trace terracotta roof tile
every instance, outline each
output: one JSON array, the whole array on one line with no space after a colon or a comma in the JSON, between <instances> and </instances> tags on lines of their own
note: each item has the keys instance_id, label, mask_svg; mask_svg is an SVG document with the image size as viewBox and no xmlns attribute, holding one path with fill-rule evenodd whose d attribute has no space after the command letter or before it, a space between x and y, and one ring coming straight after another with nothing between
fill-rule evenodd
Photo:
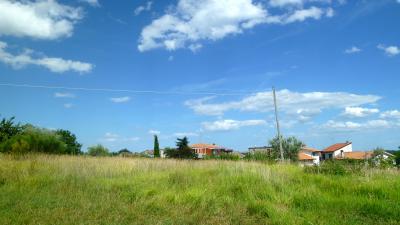
<instances>
[{"instance_id":1,"label":"terracotta roof tile","mask_svg":"<svg viewBox=\"0 0 400 225\"><path fill-rule=\"evenodd\" d=\"M300 161L307 160L314 160L314 158L304 153L300 152L298 154L298 158Z\"/></svg>"},{"instance_id":2,"label":"terracotta roof tile","mask_svg":"<svg viewBox=\"0 0 400 225\"><path fill-rule=\"evenodd\" d=\"M361 152L345 152L344 154L344 158L349 159L368 159L372 157L373 153L371 152L363 152L359 151Z\"/></svg>"},{"instance_id":3,"label":"terracotta roof tile","mask_svg":"<svg viewBox=\"0 0 400 225\"><path fill-rule=\"evenodd\" d=\"M327 148L322 151L324 152L334 152L351 144L353 143L349 142L347 143L339 143L332 145Z\"/></svg>"}]
</instances>

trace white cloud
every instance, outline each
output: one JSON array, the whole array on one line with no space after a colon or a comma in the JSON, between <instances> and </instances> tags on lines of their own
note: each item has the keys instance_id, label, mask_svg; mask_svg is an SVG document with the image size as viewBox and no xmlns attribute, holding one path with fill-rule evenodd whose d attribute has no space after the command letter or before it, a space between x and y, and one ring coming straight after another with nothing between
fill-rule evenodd
<instances>
[{"instance_id":1,"label":"white cloud","mask_svg":"<svg viewBox=\"0 0 400 225\"><path fill-rule=\"evenodd\" d=\"M63 105L65 109L66 107L68 109L73 107L73 104L71 103L67 103Z\"/></svg>"},{"instance_id":2,"label":"white cloud","mask_svg":"<svg viewBox=\"0 0 400 225\"><path fill-rule=\"evenodd\" d=\"M361 49L355 46L353 46L350 48L345 50L344 52L347 54L351 54L358 53L362 51Z\"/></svg>"},{"instance_id":3,"label":"white cloud","mask_svg":"<svg viewBox=\"0 0 400 225\"><path fill-rule=\"evenodd\" d=\"M81 0L79 1L87 3L94 7L99 7L100 6L100 2L99 4L98 0Z\"/></svg>"},{"instance_id":4,"label":"white cloud","mask_svg":"<svg viewBox=\"0 0 400 225\"><path fill-rule=\"evenodd\" d=\"M361 123L354 122L350 121L344 122L340 122L331 120L326 123L326 124L322 125L322 128L330 130L341 131L356 131L361 130L376 129L380 129L391 128L391 127L396 125L397 124L392 124L385 120L371 120Z\"/></svg>"},{"instance_id":5,"label":"white cloud","mask_svg":"<svg viewBox=\"0 0 400 225\"><path fill-rule=\"evenodd\" d=\"M68 37L72 35L75 23L82 18L83 14L81 8L76 8L57 3L55 0L42 0L38 1L20 0L2 0L0 3L0 36L4 35L20 37L29 37L37 39L57 39L63 37Z\"/></svg>"},{"instance_id":6,"label":"white cloud","mask_svg":"<svg viewBox=\"0 0 400 225\"><path fill-rule=\"evenodd\" d=\"M379 113L379 109L371 108L373 109L368 108L356 107L346 107L344 112L343 113L344 116L355 117L365 117L374 114Z\"/></svg>"},{"instance_id":7,"label":"white cloud","mask_svg":"<svg viewBox=\"0 0 400 225\"><path fill-rule=\"evenodd\" d=\"M236 130L242 128L240 127L253 126L265 125L267 121L261 120L246 120L242 121L232 120L217 120L219 121L209 122L203 122L202 125L203 129L207 131L223 131Z\"/></svg>"},{"instance_id":8,"label":"white cloud","mask_svg":"<svg viewBox=\"0 0 400 225\"><path fill-rule=\"evenodd\" d=\"M335 15L335 11L331 8L328 8L326 11L326 16L329 18L333 17Z\"/></svg>"},{"instance_id":9,"label":"white cloud","mask_svg":"<svg viewBox=\"0 0 400 225\"><path fill-rule=\"evenodd\" d=\"M173 136L180 137L186 137L184 136L189 137L193 137L200 136L196 133L192 132L178 132L173 134L175 135Z\"/></svg>"},{"instance_id":10,"label":"white cloud","mask_svg":"<svg viewBox=\"0 0 400 225\"><path fill-rule=\"evenodd\" d=\"M265 7L260 3L256 3L251 0L179 0L178 4L162 16L152 21L151 24L143 28L139 42L138 48L140 52L158 48L164 48L170 51L185 48L196 51L202 47L201 41L205 41L209 40L214 41L222 39L230 35L240 34L245 30L250 29L259 24L286 24L296 22L300 22L310 18L319 19L324 15L328 17L333 16L333 8L323 9L313 6L307 9L288 10L280 15L270 15Z\"/></svg>"},{"instance_id":11,"label":"white cloud","mask_svg":"<svg viewBox=\"0 0 400 225\"><path fill-rule=\"evenodd\" d=\"M62 92L56 92L55 94L54 92L54 97L57 98L75 98L76 96L74 94L65 92L64 93Z\"/></svg>"},{"instance_id":12,"label":"white cloud","mask_svg":"<svg viewBox=\"0 0 400 225\"><path fill-rule=\"evenodd\" d=\"M346 107L351 107L360 106L366 104L376 103L381 97L373 95L360 95L343 92L308 92L304 93L294 92L287 90L277 91L277 97L279 110L289 114L292 114L317 113L323 110L332 108L337 109L342 109ZM242 111L265 112L271 111L274 109L272 93L270 92L259 92L237 101L232 101L220 103L209 103L214 97L209 97L186 101L184 104L199 114L208 115L222 115L227 111L235 110Z\"/></svg>"},{"instance_id":13,"label":"white cloud","mask_svg":"<svg viewBox=\"0 0 400 225\"><path fill-rule=\"evenodd\" d=\"M312 7L308 9L300 9L293 12L295 13L292 14L284 20L284 23L289 23L306 21L304 20L311 18L318 20L324 15L325 11L319 8L315 7ZM329 15L331 15L331 13L333 12L329 11Z\"/></svg>"},{"instance_id":14,"label":"white cloud","mask_svg":"<svg viewBox=\"0 0 400 225\"><path fill-rule=\"evenodd\" d=\"M386 119L399 119L400 121L400 111L398 110L393 110L389 111L386 111L382 113L381 113L380 117Z\"/></svg>"},{"instance_id":15,"label":"white cloud","mask_svg":"<svg viewBox=\"0 0 400 225\"><path fill-rule=\"evenodd\" d=\"M150 11L152 7L153 2L152 1L148 1L145 5L142 5L138 7L134 10L134 14L137 16L141 14L142 12L146 11Z\"/></svg>"},{"instance_id":16,"label":"white cloud","mask_svg":"<svg viewBox=\"0 0 400 225\"><path fill-rule=\"evenodd\" d=\"M269 3L270 6L277 7L281 7L294 6L292 5L296 6L300 6L304 4L305 0L270 0Z\"/></svg>"},{"instance_id":17,"label":"white cloud","mask_svg":"<svg viewBox=\"0 0 400 225\"><path fill-rule=\"evenodd\" d=\"M109 98L111 99L109 100L115 103L125 103L130 101L131 99L130 97L126 96L122 97Z\"/></svg>"},{"instance_id":18,"label":"white cloud","mask_svg":"<svg viewBox=\"0 0 400 225\"><path fill-rule=\"evenodd\" d=\"M140 140L140 138L138 137L122 137L119 135L114 133L108 132L104 135L104 137L100 139L100 141L111 142L134 142Z\"/></svg>"},{"instance_id":19,"label":"white cloud","mask_svg":"<svg viewBox=\"0 0 400 225\"><path fill-rule=\"evenodd\" d=\"M35 51L29 49L25 49L22 53L18 54L13 54L6 51L7 47L8 47L7 43L0 41L0 61L11 66L16 69L22 68L29 65L34 65L44 67L52 72L59 73L63 73L69 71L73 71L83 73L91 72L94 66L92 64L78 61L67 60L60 58L49 57L43 56L34 56L36 55Z\"/></svg>"},{"instance_id":20,"label":"white cloud","mask_svg":"<svg viewBox=\"0 0 400 225\"><path fill-rule=\"evenodd\" d=\"M400 54L400 48L396 46L387 46L380 44L376 47L379 49L384 51L386 55L391 56L395 56L399 54Z\"/></svg>"},{"instance_id":21,"label":"white cloud","mask_svg":"<svg viewBox=\"0 0 400 225\"><path fill-rule=\"evenodd\" d=\"M159 135L161 132L157 130L149 130L148 134L149 133L151 135Z\"/></svg>"}]
</instances>

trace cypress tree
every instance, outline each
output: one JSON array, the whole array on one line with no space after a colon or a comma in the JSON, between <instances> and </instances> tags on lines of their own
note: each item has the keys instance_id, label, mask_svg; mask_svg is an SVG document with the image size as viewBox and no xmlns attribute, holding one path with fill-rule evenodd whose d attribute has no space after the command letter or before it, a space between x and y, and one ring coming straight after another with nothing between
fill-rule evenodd
<instances>
[{"instance_id":1,"label":"cypress tree","mask_svg":"<svg viewBox=\"0 0 400 225\"><path fill-rule=\"evenodd\" d=\"M157 135L154 135L154 158L159 158L160 156L160 152L158 139Z\"/></svg>"}]
</instances>

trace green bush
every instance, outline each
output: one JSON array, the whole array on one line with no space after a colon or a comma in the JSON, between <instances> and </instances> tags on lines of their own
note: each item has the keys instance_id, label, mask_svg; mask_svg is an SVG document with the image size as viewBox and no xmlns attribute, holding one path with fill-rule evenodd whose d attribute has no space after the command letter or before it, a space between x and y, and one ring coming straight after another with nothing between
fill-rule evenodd
<instances>
[{"instance_id":1,"label":"green bush","mask_svg":"<svg viewBox=\"0 0 400 225\"><path fill-rule=\"evenodd\" d=\"M240 160L240 155L232 153L221 153L217 155L213 155L209 156L207 155L202 158L204 159L210 159L225 160L229 160L236 161Z\"/></svg>"},{"instance_id":2,"label":"green bush","mask_svg":"<svg viewBox=\"0 0 400 225\"><path fill-rule=\"evenodd\" d=\"M60 137L53 132L48 131L43 129L32 128L28 128L21 133L14 136L4 142L0 144L0 151L9 153L18 154L22 154L32 152L37 152L53 154L67 154L67 145L62 141Z\"/></svg>"},{"instance_id":3,"label":"green bush","mask_svg":"<svg viewBox=\"0 0 400 225\"><path fill-rule=\"evenodd\" d=\"M105 147L99 144L98 145L89 147L88 150L88 154L92 156L108 156L110 155L109 150Z\"/></svg>"},{"instance_id":4,"label":"green bush","mask_svg":"<svg viewBox=\"0 0 400 225\"><path fill-rule=\"evenodd\" d=\"M320 166L305 167L305 172L312 173L318 173L334 175L360 174L366 166L369 167L369 163L366 164L364 160L359 160L346 159L342 160L327 160L322 162Z\"/></svg>"},{"instance_id":5,"label":"green bush","mask_svg":"<svg viewBox=\"0 0 400 225\"><path fill-rule=\"evenodd\" d=\"M244 158L245 160L254 161L262 161L275 162L276 157L272 155L265 152L256 152L252 153L248 153Z\"/></svg>"}]
</instances>

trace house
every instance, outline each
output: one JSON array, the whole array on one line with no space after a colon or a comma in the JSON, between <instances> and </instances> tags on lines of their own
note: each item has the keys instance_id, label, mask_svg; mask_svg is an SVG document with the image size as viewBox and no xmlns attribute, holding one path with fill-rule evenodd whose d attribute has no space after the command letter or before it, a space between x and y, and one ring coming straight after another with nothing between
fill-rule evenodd
<instances>
[{"instance_id":1,"label":"house","mask_svg":"<svg viewBox=\"0 0 400 225\"><path fill-rule=\"evenodd\" d=\"M154 150L146 150L142 152L141 153L141 154L147 157L154 158ZM165 152L164 149L160 149L160 157L162 158L166 158Z\"/></svg>"},{"instance_id":2,"label":"house","mask_svg":"<svg viewBox=\"0 0 400 225\"><path fill-rule=\"evenodd\" d=\"M203 158L204 156L208 156L217 155L223 153L231 153L233 150L222 147L215 144L211 144L199 143L197 144L193 144L190 146L198 156L198 158Z\"/></svg>"},{"instance_id":3,"label":"house","mask_svg":"<svg viewBox=\"0 0 400 225\"><path fill-rule=\"evenodd\" d=\"M343 143L338 143L330 146L325 149L321 152L322 160L333 159L340 158L344 158L345 153L353 152L352 145L352 143L350 142L347 142Z\"/></svg>"},{"instance_id":4,"label":"house","mask_svg":"<svg viewBox=\"0 0 400 225\"><path fill-rule=\"evenodd\" d=\"M320 150L308 147L304 146L306 147L302 147L298 154L298 159L301 164L306 165L319 165L320 163L321 156L321 152Z\"/></svg>"}]
</instances>

